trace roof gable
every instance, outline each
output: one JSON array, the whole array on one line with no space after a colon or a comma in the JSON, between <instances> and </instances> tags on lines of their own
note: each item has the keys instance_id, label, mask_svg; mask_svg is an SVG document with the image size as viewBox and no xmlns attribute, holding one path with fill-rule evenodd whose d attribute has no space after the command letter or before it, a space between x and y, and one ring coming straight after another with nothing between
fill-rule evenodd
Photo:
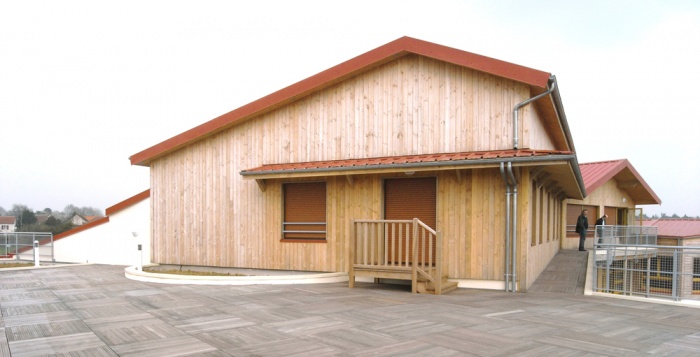
<instances>
[{"instance_id":1,"label":"roof gable","mask_svg":"<svg viewBox=\"0 0 700 357\"><path fill-rule=\"evenodd\" d=\"M619 188L625 191L634 199L637 204L661 204L661 200L649 186L627 159L615 160L580 164L579 166L584 183L586 192L591 193L611 179L615 179Z\"/></svg>"},{"instance_id":2,"label":"roof gable","mask_svg":"<svg viewBox=\"0 0 700 357\"><path fill-rule=\"evenodd\" d=\"M315 92L408 54L415 54L454 64L526 84L538 91L543 91L548 85L550 77L549 73L464 51L408 37L403 37L340 64L225 114L153 146L130 157L131 164L148 166L150 161L193 142L202 139L259 115L273 110Z\"/></svg>"},{"instance_id":3,"label":"roof gable","mask_svg":"<svg viewBox=\"0 0 700 357\"><path fill-rule=\"evenodd\" d=\"M13 226L16 222L16 217L14 216L0 216L0 224L13 224Z\"/></svg>"}]
</instances>

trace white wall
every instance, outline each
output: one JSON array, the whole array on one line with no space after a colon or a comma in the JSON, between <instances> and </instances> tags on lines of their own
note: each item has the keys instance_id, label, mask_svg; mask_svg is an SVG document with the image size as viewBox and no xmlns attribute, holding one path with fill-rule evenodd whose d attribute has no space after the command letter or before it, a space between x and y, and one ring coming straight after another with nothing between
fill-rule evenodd
<instances>
[{"instance_id":1,"label":"white wall","mask_svg":"<svg viewBox=\"0 0 700 357\"><path fill-rule=\"evenodd\" d=\"M54 257L56 262L89 263L119 265L138 265L142 253L143 265L150 263L150 197L117 212L109 216L109 222L94 227L54 241ZM137 251L137 244L142 244L142 252ZM132 232L137 232L139 236L133 237Z\"/></svg>"}]
</instances>

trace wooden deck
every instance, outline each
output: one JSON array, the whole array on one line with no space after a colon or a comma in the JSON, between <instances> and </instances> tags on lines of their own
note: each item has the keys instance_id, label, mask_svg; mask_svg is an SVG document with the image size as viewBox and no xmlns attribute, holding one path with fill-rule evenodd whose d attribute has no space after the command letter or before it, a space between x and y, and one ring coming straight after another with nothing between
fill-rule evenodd
<instances>
[{"instance_id":1,"label":"wooden deck","mask_svg":"<svg viewBox=\"0 0 700 357\"><path fill-rule=\"evenodd\" d=\"M433 296L411 294L408 286L361 283L351 290L344 284L224 286L180 285L146 283L125 279L123 267L93 265L25 270L0 271L0 356L36 356L40 355L79 356L278 356L305 355L338 356L452 356L475 355L487 356L596 355L665 355L688 356L700 354L700 309L569 293L536 292L520 293L459 289L447 295Z\"/></svg>"}]
</instances>

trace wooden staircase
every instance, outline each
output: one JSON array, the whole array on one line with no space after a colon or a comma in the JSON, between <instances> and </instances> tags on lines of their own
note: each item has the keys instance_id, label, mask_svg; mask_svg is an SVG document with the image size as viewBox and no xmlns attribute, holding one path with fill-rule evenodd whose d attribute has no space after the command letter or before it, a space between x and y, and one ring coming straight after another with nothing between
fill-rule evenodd
<instances>
[{"instance_id":1,"label":"wooden staircase","mask_svg":"<svg viewBox=\"0 0 700 357\"><path fill-rule=\"evenodd\" d=\"M447 281L447 276L442 273L442 249L441 234L417 219L411 220L353 220L349 254L349 287L353 289L356 276L372 277L376 279L387 279L410 280L412 284L412 293L442 294L457 289L457 283Z\"/></svg>"},{"instance_id":2,"label":"wooden staircase","mask_svg":"<svg viewBox=\"0 0 700 357\"><path fill-rule=\"evenodd\" d=\"M417 293L426 294L437 294L436 292L437 284L427 279L423 278L418 280L417 285L416 284ZM447 280L448 278L444 274L440 282L441 288L440 294L444 294L452 291L458 288L458 282L451 282Z\"/></svg>"}]
</instances>

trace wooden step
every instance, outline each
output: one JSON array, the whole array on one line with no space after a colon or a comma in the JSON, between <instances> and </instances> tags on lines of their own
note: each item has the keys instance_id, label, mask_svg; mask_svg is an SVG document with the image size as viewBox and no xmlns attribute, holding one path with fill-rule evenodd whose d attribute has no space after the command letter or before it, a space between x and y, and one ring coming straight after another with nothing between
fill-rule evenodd
<instances>
[{"instance_id":1,"label":"wooden step","mask_svg":"<svg viewBox=\"0 0 700 357\"><path fill-rule=\"evenodd\" d=\"M427 294L436 294L435 287L435 283L430 281L418 281L417 284L417 292ZM451 282L447 280L447 277L443 277L441 287L441 294L444 294L454 290L458 287L458 282Z\"/></svg>"}]
</instances>

